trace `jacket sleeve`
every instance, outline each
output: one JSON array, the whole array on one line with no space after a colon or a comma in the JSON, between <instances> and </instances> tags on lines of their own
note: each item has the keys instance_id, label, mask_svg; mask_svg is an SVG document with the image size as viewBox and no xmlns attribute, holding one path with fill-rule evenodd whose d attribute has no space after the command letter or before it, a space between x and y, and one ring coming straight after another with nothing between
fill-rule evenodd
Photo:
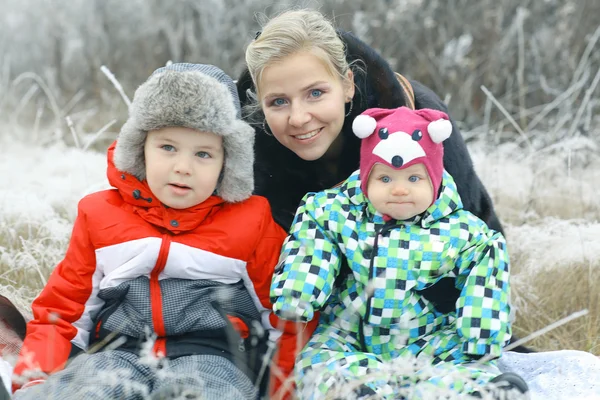
<instances>
[{"instance_id":1,"label":"jacket sleeve","mask_svg":"<svg viewBox=\"0 0 600 400\"><path fill-rule=\"evenodd\" d=\"M249 276L253 283L255 291L261 304L265 310L265 321L263 325L275 333L276 341L276 350L273 356L270 371L270 399L285 399L290 398L295 387L292 378L296 355L308 340L316 327L315 323L306 324L280 320L272 311L272 305L270 301L270 288L274 271L279 257L281 246L286 236L285 231L273 220L268 202L264 200L266 206L260 230L257 234L257 245L253 256L247 266Z\"/></svg>"},{"instance_id":2,"label":"jacket sleeve","mask_svg":"<svg viewBox=\"0 0 600 400\"><path fill-rule=\"evenodd\" d=\"M13 392L24 384L41 378L63 368L70 355L85 349L92 321L82 317L93 290L92 278L96 269L95 251L90 241L86 224L86 217L82 207L83 199L79 204L77 217L75 221L69 246L65 256L52 273L45 287L32 304L33 318L27 325L27 333L13 373ZM82 345L77 347L72 341Z\"/></svg>"},{"instance_id":3,"label":"jacket sleeve","mask_svg":"<svg viewBox=\"0 0 600 400\"><path fill-rule=\"evenodd\" d=\"M330 233L325 231L322 221L327 219L324 208L319 205L317 197L324 194L307 194L303 199L297 211L291 231L283 246L278 269L275 274L271 288L271 295L274 306L274 312L279 316L285 319L295 321L309 321L313 319L315 310L319 310L325 303L331 294L335 279L339 272L341 263L337 244L330 237Z\"/></svg>"},{"instance_id":4,"label":"jacket sleeve","mask_svg":"<svg viewBox=\"0 0 600 400\"><path fill-rule=\"evenodd\" d=\"M461 289L461 293L457 301L457 333L464 338L463 351L466 355L477 357L488 355L499 357L503 348L508 342L511 336L511 328L509 319L510 308L509 262L505 239L500 233L488 229L485 225L481 223L482 231L478 234L474 234L470 242L458 257L457 264L457 288Z\"/></svg>"}]
</instances>

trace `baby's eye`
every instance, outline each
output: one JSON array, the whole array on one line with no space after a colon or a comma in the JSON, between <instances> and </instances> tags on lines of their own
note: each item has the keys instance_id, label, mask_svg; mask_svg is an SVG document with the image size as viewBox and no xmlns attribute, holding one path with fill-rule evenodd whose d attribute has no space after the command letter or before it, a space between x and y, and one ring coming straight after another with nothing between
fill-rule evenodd
<instances>
[{"instance_id":1,"label":"baby's eye","mask_svg":"<svg viewBox=\"0 0 600 400\"><path fill-rule=\"evenodd\" d=\"M383 176L379 179L384 183L388 183L391 182L391 178L388 176Z\"/></svg>"},{"instance_id":2,"label":"baby's eye","mask_svg":"<svg viewBox=\"0 0 600 400\"><path fill-rule=\"evenodd\" d=\"M414 183L418 182L421 178L417 176L414 175L409 177L409 182Z\"/></svg>"},{"instance_id":3,"label":"baby's eye","mask_svg":"<svg viewBox=\"0 0 600 400\"><path fill-rule=\"evenodd\" d=\"M198 156L198 157L206 159L207 158L211 158L211 156L208 152L202 151L199 152L195 154Z\"/></svg>"},{"instance_id":4,"label":"baby's eye","mask_svg":"<svg viewBox=\"0 0 600 400\"><path fill-rule=\"evenodd\" d=\"M321 96L323 92L319 89L312 89L310 95L311 93L311 97L317 98Z\"/></svg>"},{"instance_id":5,"label":"baby's eye","mask_svg":"<svg viewBox=\"0 0 600 400\"><path fill-rule=\"evenodd\" d=\"M170 145L162 145L161 148L162 149L169 152L175 151L175 150L174 146Z\"/></svg>"}]
</instances>

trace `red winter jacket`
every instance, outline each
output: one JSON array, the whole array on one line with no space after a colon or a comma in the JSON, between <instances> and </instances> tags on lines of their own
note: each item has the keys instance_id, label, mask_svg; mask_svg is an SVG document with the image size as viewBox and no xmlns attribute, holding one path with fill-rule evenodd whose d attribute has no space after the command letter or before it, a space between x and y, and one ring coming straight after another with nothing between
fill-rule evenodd
<instances>
[{"instance_id":1,"label":"red winter jacket","mask_svg":"<svg viewBox=\"0 0 600 400\"><path fill-rule=\"evenodd\" d=\"M70 356L87 349L90 344L114 336L114 331L126 338L124 348L144 337L144 327L148 325L157 336L153 351L169 356L209 353L227 347L227 343L219 343L214 333L234 326L242 339L248 336L252 319L259 319L273 341L279 338L278 351L273 362L271 388L273 394L292 371L296 354L307 338L298 339L294 324L281 322L271 311L269 296L272 275L286 234L272 219L269 205L266 199L255 195L240 203L227 203L215 195L196 206L181 211L165 207L153 196L146 183L116 169L112 162L114 143L108 150L108 180L115 189L98 192L87 196L80 201L70 243L65 257L52 273L47 284L32 306L34 319L28 323L26 336L15 370L14 391L36 371L51 373L62 369ZM215 308L212 301L219 291L226 294L231 301ZM137 310L135 319L124 308ZM25 380L17 378L26 371Z\"/></svg>"}]
</instances>

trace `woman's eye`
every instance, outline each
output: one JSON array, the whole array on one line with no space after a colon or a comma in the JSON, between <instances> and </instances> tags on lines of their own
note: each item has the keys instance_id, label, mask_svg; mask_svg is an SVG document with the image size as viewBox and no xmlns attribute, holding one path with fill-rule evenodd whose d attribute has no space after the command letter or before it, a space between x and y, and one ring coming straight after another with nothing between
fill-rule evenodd
<instances>
[{"instance_id":1,"label":"woman's eye","mask_svg":"<svg viewBox=\"0 0 600 400\"><path fill-rule=\"evenodd\" d=\"M196 155L201 158L211 158L211 155L208 153L204 151L200 151L202 152L198 152Z\"/></svg>"},{"instance_id":2,"label":"woman's eye","mask_svg":"<svg viewBox=\"0 0 600 400\"><path fill-rule=\"evenodd\" d=\"M416 176L415 177L414 175L409 177L409 182L414 183L418 182L420 179L420 177Z\"/></svg>"},{"instance_id":3,"label":"woman's eye","mask_svg":"<svg viewBox=\"0 0 600 400\"><path fill-rule=\"evenodd\" d=\"M311 97L315 97L313 98L319 97L321 96L323 92L319 89L314 89L312 90L311 91Z\"/></svg>"},{"instance_id":4,"label":"woman's eye","mask_svg":"<svg viewBox=\"0 0 600 400\"><path fill-rule=\"evenodd\" d=\"M391 182L391 178L388 176L384 176L379 179L384 183L388 183Z\"/></svg>"},{"instance_id":5,"label":"woman's eye","mask_svg":"<svg viewBox=\"0 0 600 400\"><path fill-rule=\"evenodd\" d=\"M281 106L285 105L285 100L281 98L277 98L273 100L272 104L276 106Z\"/></svg>"},{"instance_id":6,"label":"woman's eye","mask_svg":"<svg viewBox=\"0 0 600 400\"><path fill-rule=\"evenodd\" d=\"M171 152L175 150L175 148L171 145L162 145L161 148L162 149L166 151Z\"/></svg>"}]
</instances>

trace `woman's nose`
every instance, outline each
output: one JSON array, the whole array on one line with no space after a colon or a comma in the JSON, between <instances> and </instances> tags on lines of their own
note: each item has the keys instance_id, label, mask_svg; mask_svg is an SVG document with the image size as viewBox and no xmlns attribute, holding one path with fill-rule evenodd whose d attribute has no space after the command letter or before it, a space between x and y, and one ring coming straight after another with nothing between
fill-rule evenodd
<instances>
[{"instance_id":1,"label":"woman's nose","mask_svg":"<svg viewBox=\"0 0 600 400\"><path fill-rule=\"evenodd\" d=\"M311 120L311 115L308 111L307 107L301 104L296 103L291 106L289 120L289 124L295 127L299 128L303 126Z\"/></svg>"}]
</instances>

